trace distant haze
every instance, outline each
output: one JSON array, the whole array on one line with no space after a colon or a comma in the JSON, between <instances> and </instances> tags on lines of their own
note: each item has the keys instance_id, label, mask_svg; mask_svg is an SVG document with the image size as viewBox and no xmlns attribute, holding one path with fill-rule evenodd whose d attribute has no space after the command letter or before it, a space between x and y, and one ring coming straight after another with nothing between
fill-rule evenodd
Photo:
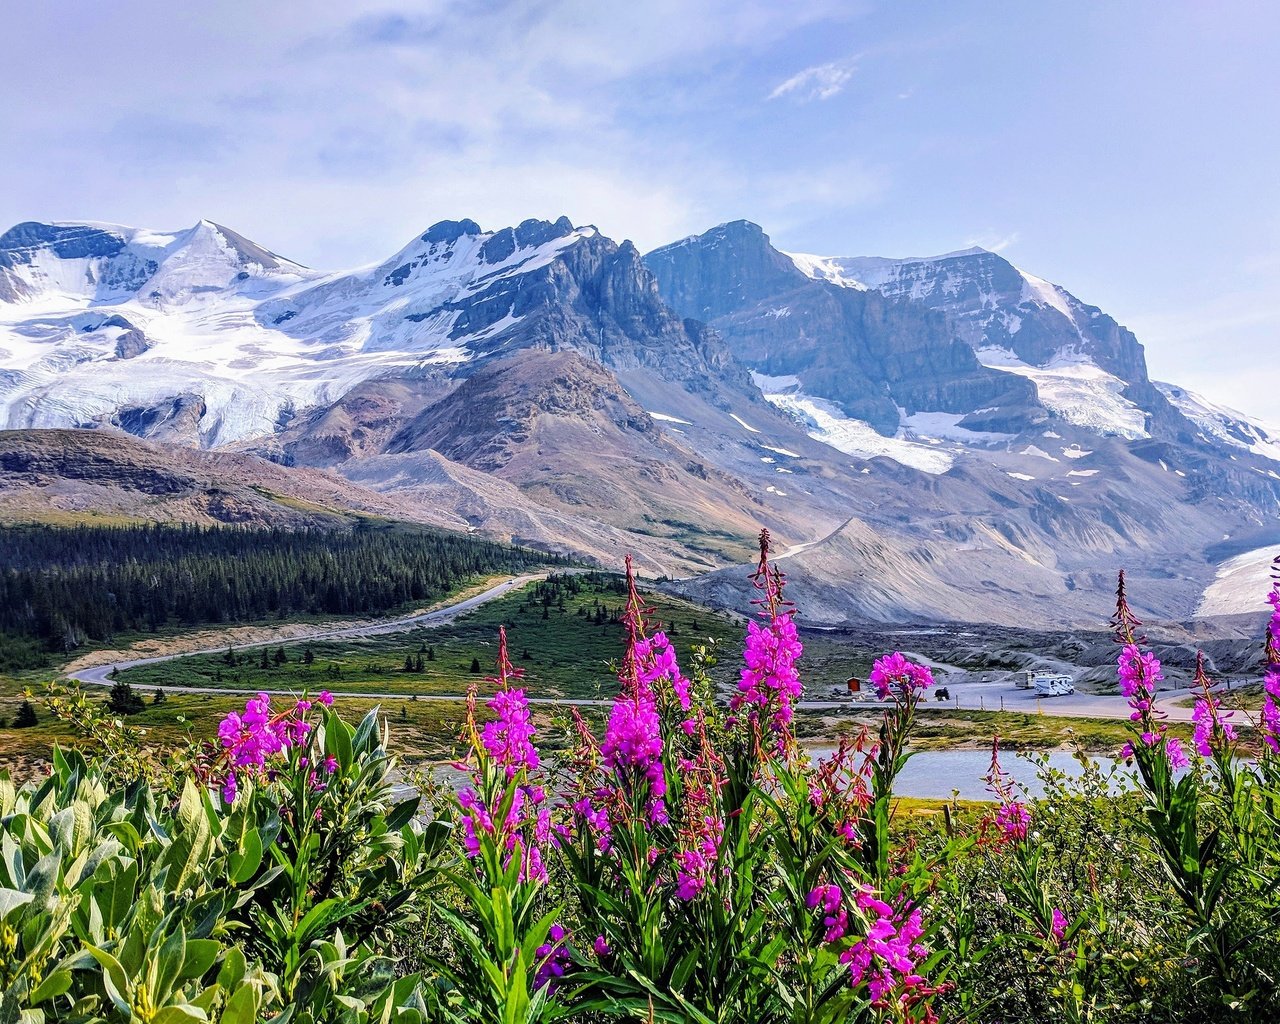
<instances>
[{"instance_id":1,"label":"distant haze","mask_svg":"<svg viewBox=\"0 0 1280 1024\"><path fill-rule=\"evenodd\" d=\"M7 99L0 106L0 231L22 220L101 220L175 230L207 217L310 267L337 268L377 260L438 219L470 216L488 228L562 214L647 249L740 216L761 223L781 249L827 255L923 255L980 245L1104 308L1145 343L1152 374L1274 423L1276 375L1269 364L1280 330L1280 192L1275 187L1280 148L1275 101L1280 92L1280 5L1232 0L1211 4L895 4L837 0L592 3L447 2L219 2L182 8L152 0L10 5L0 43Z\"/></svg>"}]
</instances>

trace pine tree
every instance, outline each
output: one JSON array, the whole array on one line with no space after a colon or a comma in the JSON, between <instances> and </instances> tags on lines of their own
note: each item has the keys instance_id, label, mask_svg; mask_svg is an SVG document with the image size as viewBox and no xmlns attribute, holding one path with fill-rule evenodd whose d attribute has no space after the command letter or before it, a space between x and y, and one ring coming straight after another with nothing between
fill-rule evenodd
<instances>
[{"instance_id":1,"label":"pine tree","mask_svg":"<svg viewBox=\"0 0 1280 1024\"><path fill-rule=\"evenodd\" d=\"M435 650L434 646L430 646L427 650L427 661L435 661Z\"/></svg>"},{"instance_id":2,"label":"pine tree","mask_svg":"<svg viewBox=\"0 0 1280 1024\"><path fill-rule=\"evenodd\" d=\"M13 728L23 728L35 726L38 722L36 711L29 701L25 700L20 704L13 721Z\"/></svg>"},{"instance_id":3,"label":"pine tree","mask_svg":"<svg viewBox=\"0 0 1280 1024\"><path fill-rule=\"evenodd\" d=\"M110 710L119 715L129 715L137 713L143 710L145 706L143 699L134 693L130 684L123 682L116 682L111 689L107 703Z\"/></svg>"},{"instance_id":4,"label":"pine tree","mask_svg":"<svg viewBox=\"0 0 1280 1024\"><path fill-rule=\"evenodd\" d=\"M424 662L421 654L418 654L415 659L414 664L414 673L422 673L424 670Z\"/></svg>"},{"instance_id":5,"label":"pine tree","mask_svg":"<svg viewBox=\"0 0 1280 1024\"><path fill-rule=\"evenodd\" d=\"M402 671L406 673L410 673L414 671L414 662L412 654L406 654Z\"/></svg>"},{"instance_id":6,"label":"pine tree","mask_svg":"<svg viewBox=\"0 0 1280 1024\"><path fill-rule=\"evenodd\" d=\"M274 660L276 665L282 665L288 662L287 655L283 647L278 647L275 653Z\"/></svg>"},{"instance_id":7,"label":"pine tree","mask_svg":"<svg viewBox=\"0 0 1280 1024\"><path fill-rule=\"evenodd\" d=\"M481 671L481 666L477 657L473 657L470 668L470 672L477 674Z\"/></svg>"},{"instance_id":8,"label":"pine tree","mask_svg":"<svg viewBox=\"0 0 1280 1024\"><path fill-rule=\"evenodd\" d=\"M167 696L161 688L157 687L154 691L152 701L152 705L159 705L165 703L167 699Z\"/></svg>"},{"instance_id":9,"label":"pine tree","mask_svg":"<svg viewBox=\"0 0 1280 1024\"><path fill-rule=\"evenodd\" d=\"M305 650L303 656L303 661L304 665L308 666L312 665L314 658L314 654L311 648L308 646Z\"/></svg>"},{"instance_id":10,"label":"pine tree","mask_svg":"<svg viewBox=\"0 0 1280 1024\"><path fill-rule=\"evenodd\" d=\"M266 670L270 668L270 662L267 650L268 649L264 648L262 649L259 669Z\"/></svg>"}]
</instances>

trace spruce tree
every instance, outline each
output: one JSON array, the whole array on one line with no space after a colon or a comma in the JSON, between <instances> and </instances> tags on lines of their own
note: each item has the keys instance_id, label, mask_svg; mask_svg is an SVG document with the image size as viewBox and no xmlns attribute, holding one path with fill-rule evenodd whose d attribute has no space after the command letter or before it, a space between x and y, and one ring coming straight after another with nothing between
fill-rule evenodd
<instances>
[{"instance_id":1,"label":"spruce tree","mask_svg":"<svg viewBox=\"0 0 1280 1024\"><path fill-rule=\"evenodd\" d=\"M125 682L117 682L112 686L107 703L111 711L120 715L129 715L137 713L143 710L145 706L143 699L134 693L131 685Z\"/></svg>"},{"instance_id":2,"label":"spruce tree","mask_svg":"<svg viewBox=\"0 0 1280 1024\"><path fill-rule=\"evenodd\" d=\"M13 728L23 728L35 726L38 722L36 711L29 701L24 700L19 707L13 721Z\"/></svg>"},{"instance_id":3,"label":"spruce tree","mask_svg":"<svg viewBox=\"0 0 1280 1024\"><path fill-rule=\"evenodd\" d=\"M470 672L477 674L481 671L479 660L477 657L473 657L470 668Z\"/></svg>"}]
</instances>

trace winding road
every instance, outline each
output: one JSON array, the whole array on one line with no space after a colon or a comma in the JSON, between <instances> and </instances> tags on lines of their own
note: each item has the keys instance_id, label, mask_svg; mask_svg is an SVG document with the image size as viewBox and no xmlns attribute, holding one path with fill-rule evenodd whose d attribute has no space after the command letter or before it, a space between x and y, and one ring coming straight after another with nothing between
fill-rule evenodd
<instances>
[{"instance_id":1,"label":"winding road","mask_svg":"<svg viewBox=\"0 0 1280 1024\"><path fill-rule=\"evenodd\" d=\"M1031 692L1006 683L957 682L947 676L968 674L954 666L944 665L915 654L908 655L939 669L939 684L950 687L953 701L923 703L923 709L942 711L950 709L1004 711L1079 718L1128 718L1130 710L1123 696L1080 693L1054 698L1038 698ZM485 604L531 582L545 578L545 572L515 577L453 604L414 615L300 635L281 636L244 647L276 646L281 643L376 636L401 632L411 628L442 626ZM67 675L81 685L112 686L110 672L198 655L219 653L226 648L222 646L129 660L79 669ZM406 692L343 691L349 695L376 700L405 700L454 702L465 699L465 694L430 694ZM834 711L876 710L876 701L839 698L800 701L800 709ZM1190 721L1192 709L1172 702L1193 692L1188 690L1160 691L1160 705L1171 721ZM613 702L607 699L529 696L529 703L539 705L607 706ZM201 694L243 694L250 691L244 687L164 685L165 692ZM270 693L288 694L292 690L266 690Z\"/></svg>"}]
</instances>

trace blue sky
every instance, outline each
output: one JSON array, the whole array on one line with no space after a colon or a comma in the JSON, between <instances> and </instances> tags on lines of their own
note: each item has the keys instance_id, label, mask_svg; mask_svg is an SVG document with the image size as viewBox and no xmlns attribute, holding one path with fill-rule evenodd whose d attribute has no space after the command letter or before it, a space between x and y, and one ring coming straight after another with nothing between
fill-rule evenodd
<instances>
[{"instance_id":1,"label":"blue sky","mask_svg":"<svg viewBox=\"0 0 1280 1024\"><path fill-rule=\"evenodd\" d=\"M65 3L12 6L0 46L6 96L0 106L0 229L21 220L90 219L173 229L209 217L307 265L336 268L383 259L432 221L469 216L488 228L561 213L648 248L739 216L760 222L781 248L831 255L924 255L981 244L1111 312L1146 344L1152 372L1276 423L1280 326L1280 4L1258 1L1088 3L637 0L621 5L553 0L396 3L214 0L201 6L134 0Z\"/></svg>"}]
</instances>

